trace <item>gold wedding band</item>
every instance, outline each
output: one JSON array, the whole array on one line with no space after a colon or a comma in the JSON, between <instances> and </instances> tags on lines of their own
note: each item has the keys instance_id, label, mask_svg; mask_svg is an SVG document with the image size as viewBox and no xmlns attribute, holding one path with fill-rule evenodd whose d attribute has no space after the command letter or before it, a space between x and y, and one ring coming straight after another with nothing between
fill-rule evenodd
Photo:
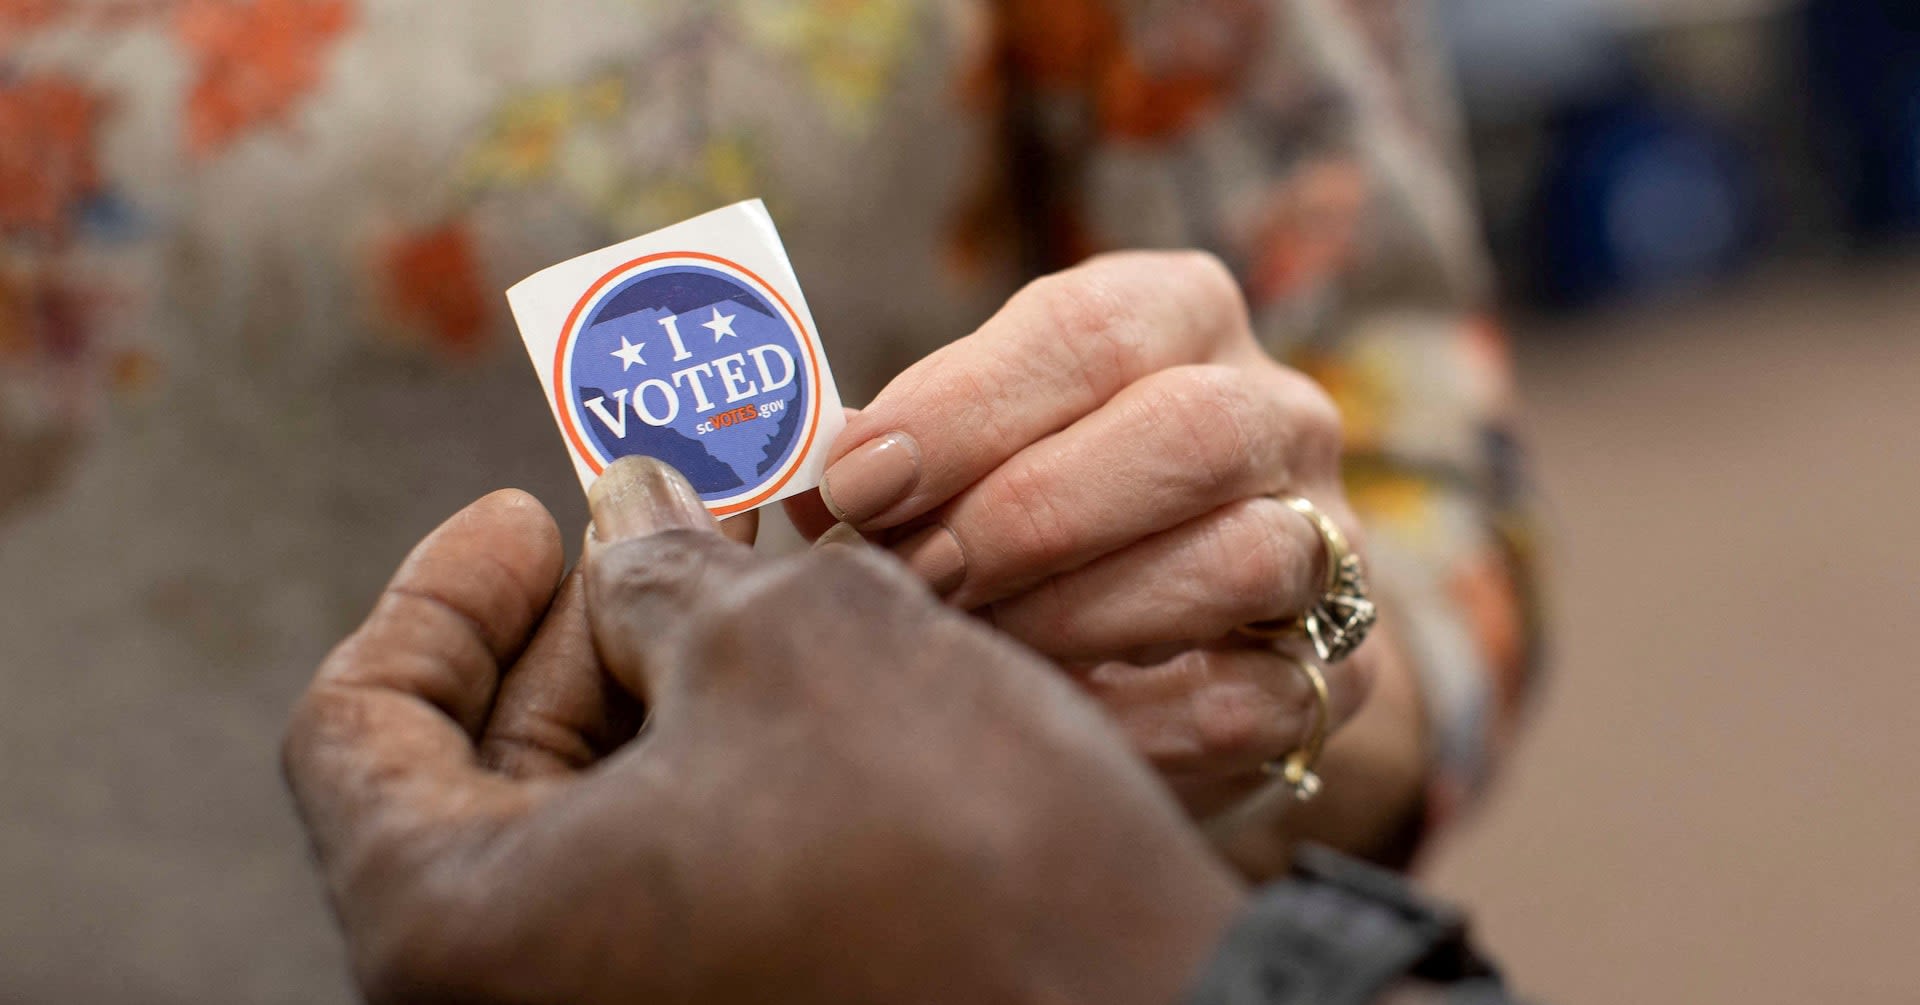
<instances>
[{"instance_id":1,"label":"gold wedding band","mask_svg":"<svg viewBox=\"0 0 1920 1005\"><path fill-rule=\"evenodd\" d=\"M1303 802L1311 800L1321 791L1322 783L1315 770L1330 729L1331 703L1328 685L1320 668L1309 660L1299 659L1276 648L1275 654L1298 668L1308 679L1313 690L1316 704L1312 728L1301 746L1283 758L1264 765L1262 770L1269 776L1279 779L1289 786L1296 800Z\"/></svg>"},{"instance_id":2,"label":"gold wedding band","mask_svg":"<svg viewBox=\"0 0 1920 1005\"><path fill-rule=\"evenodd\" d=\"M1327 565L1320 599L1299 618L1251 623L1238 629L1242 635L1265 640L1283 639L1305 631L1321 660L1330 664L1346 659L1365 640L1377 618L1376 606L1371 601L1362 563L1338 525L1302 496L1280 500L1311 523L1321 538Z\"/></svg>"}]
</instances>

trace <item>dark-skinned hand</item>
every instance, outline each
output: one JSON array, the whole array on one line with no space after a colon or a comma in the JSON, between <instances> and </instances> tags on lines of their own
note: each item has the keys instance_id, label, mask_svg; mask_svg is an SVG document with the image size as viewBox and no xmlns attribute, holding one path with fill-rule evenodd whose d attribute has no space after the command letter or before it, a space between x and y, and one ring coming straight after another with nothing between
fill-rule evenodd
<instances>
[{"instance_id":1,"label":"dark-skinned hand","mask_svg":"<svg viewBox=\"0 0 1920 1005\"><path fill-rule=\"evenodd\" d=\"M1105 716L1038 657L940 604L896 562L860 549L830 546L798 558L771 562L720 536L684 480L663 465L633 458L612 466L591 495L595 522L583 571L557 592L563 552L552 518L528 495L505 491L480 500L431 534L405 562L365 623L329 656L296 711L285 745L285 768L363 990L372 1001L593 1002L1175 1002L1235 912L1243 894Z\"/></svg>"}]
</instances>

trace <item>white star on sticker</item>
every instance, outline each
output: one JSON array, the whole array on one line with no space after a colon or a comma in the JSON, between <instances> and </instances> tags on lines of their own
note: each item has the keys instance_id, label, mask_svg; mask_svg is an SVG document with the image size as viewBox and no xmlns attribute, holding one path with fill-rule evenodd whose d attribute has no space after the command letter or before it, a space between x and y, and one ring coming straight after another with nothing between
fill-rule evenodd
<instances>
[{"instance_id":1,"label":"white star on sticker","mask_svg":"<svg viewBox=\"0 0 1920 1005\"><path fill-rule=\"evenodd\" d=\"M716 343L724 336L738 336L733 327L733 322L738 315L722 315L716 306L714 307L712 321L701 323L701 326L710 329L714 334L714 339Z\"/></svg>"},{"instance_id":2,"label":"white star on sticker","mask_svg":"<svg viewBox=\"0 0 1920 1005\"><path fill-rule=\"evenodd\" d=\"M641 353L646 343L633 344L624 335L621 336L622 348L609 354L621 360L623 364L623 373L635 364L646 365Z\"/></svg>"}]
</instances>

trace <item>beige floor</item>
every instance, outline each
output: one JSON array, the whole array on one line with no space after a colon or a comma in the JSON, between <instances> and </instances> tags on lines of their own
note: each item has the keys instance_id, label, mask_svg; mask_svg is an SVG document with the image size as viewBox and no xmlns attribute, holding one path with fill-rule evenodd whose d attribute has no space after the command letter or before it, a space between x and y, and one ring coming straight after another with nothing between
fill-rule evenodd
<instances>
[{"instance_id":1,"label":"beige floor","mask_svg":"<svg viewBox=\"0 0 1920 1005\"><path fill-rule=\"evenodd\" d=\"M1920 264L1820 276L1803 272L1687 305L1543 327L1522 339L1541 464L1557 534L1558 671L1527 746L1489 812L1440 856L1438 883L1476 907L1524 986L1560 1003L1920 1003L1920 791L1920 681L1910 665L1920 639L1920 527L1911 516L1920 478L1914 431L1920 375ZM329 1003L347 1000L343 971L272 766L280 720L320 650L357 612L407 540L453 506L507 475L566 503L568 526L582 520L568 473L552 459L544 417L531 398L497 436L517 435L509 471L458 452L393 489L416 503L370 500L408 520L367 521L354 550L315 540L295 509L258 504L286 488L181 475L172 454L122 450L78 471L68 504L34 510L0 532L0 1003ZM262 595L195 550L231 522L245 564L299 580ZM518 395L526 376L505 358L464 378L478 394ZM138 610L100 588L116 570L173 586L141 592ZM391 463L381 438L365 434L330 463ZM177 451L184 427L136 441ZM150 511L168 514L157 529L135 522Z\"/></svg>"},{"instance_id":2,"label":"beige floor","mask_svg":"<svg viewBox=\"0 0 1920 1005\"><path fill-rule=\"evenodd\" d=\"M1436 882L1477 907L1486 934L1523 986L1562 1003L1920 1003L1920 673L1920 521L1920 267L1905 262L1828 276L1798 273L1689 305L1590 319L1527 344L1524 363L1557 542L1558 671L1524 753L1485 817L1441 857Z\"/></svg>"}]
</instances>

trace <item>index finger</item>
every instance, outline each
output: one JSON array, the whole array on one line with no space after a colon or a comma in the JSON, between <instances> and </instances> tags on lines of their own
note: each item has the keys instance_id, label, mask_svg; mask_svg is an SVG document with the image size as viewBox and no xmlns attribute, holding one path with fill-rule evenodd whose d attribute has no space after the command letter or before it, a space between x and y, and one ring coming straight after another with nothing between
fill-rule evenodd
<instances>
[{"instance_id":1,"label":"index finger","mask_svg":"<svg viewBox=\"0 0 1920 1005\"><path fill-rule=\"evenodd\" d=\"M1028 285L977 332L932 354L893 380L863 412L852 418L831 452L821 495L836 517L867 531L897 526L926 513L992 471L1029 444L1069 426L1142 377L1171 366L1212 361L1237 348L1252 349L1246 310L1235 280L1217 258L1200 252L1136 252L1104 256Z\"/></svg>"},{"instance_id":2,"label":"index finger","mask_svg":"<svg viewBox=\"0 0 1920 1005\"><path fill-rule=\"evenodd\" d=\"M409 826L499 803L509 785L479 767L474 742L498 686L501 666L512 659L544 613L558 583L563 557L558 529L545 509L526 493L508 491L491 494L452 517L421 542L401 566L363 625L329 655L293 714L283 746L283 767L295 801L324 860L363 829L385 819Z\"/></svg>"}]
</instances>

